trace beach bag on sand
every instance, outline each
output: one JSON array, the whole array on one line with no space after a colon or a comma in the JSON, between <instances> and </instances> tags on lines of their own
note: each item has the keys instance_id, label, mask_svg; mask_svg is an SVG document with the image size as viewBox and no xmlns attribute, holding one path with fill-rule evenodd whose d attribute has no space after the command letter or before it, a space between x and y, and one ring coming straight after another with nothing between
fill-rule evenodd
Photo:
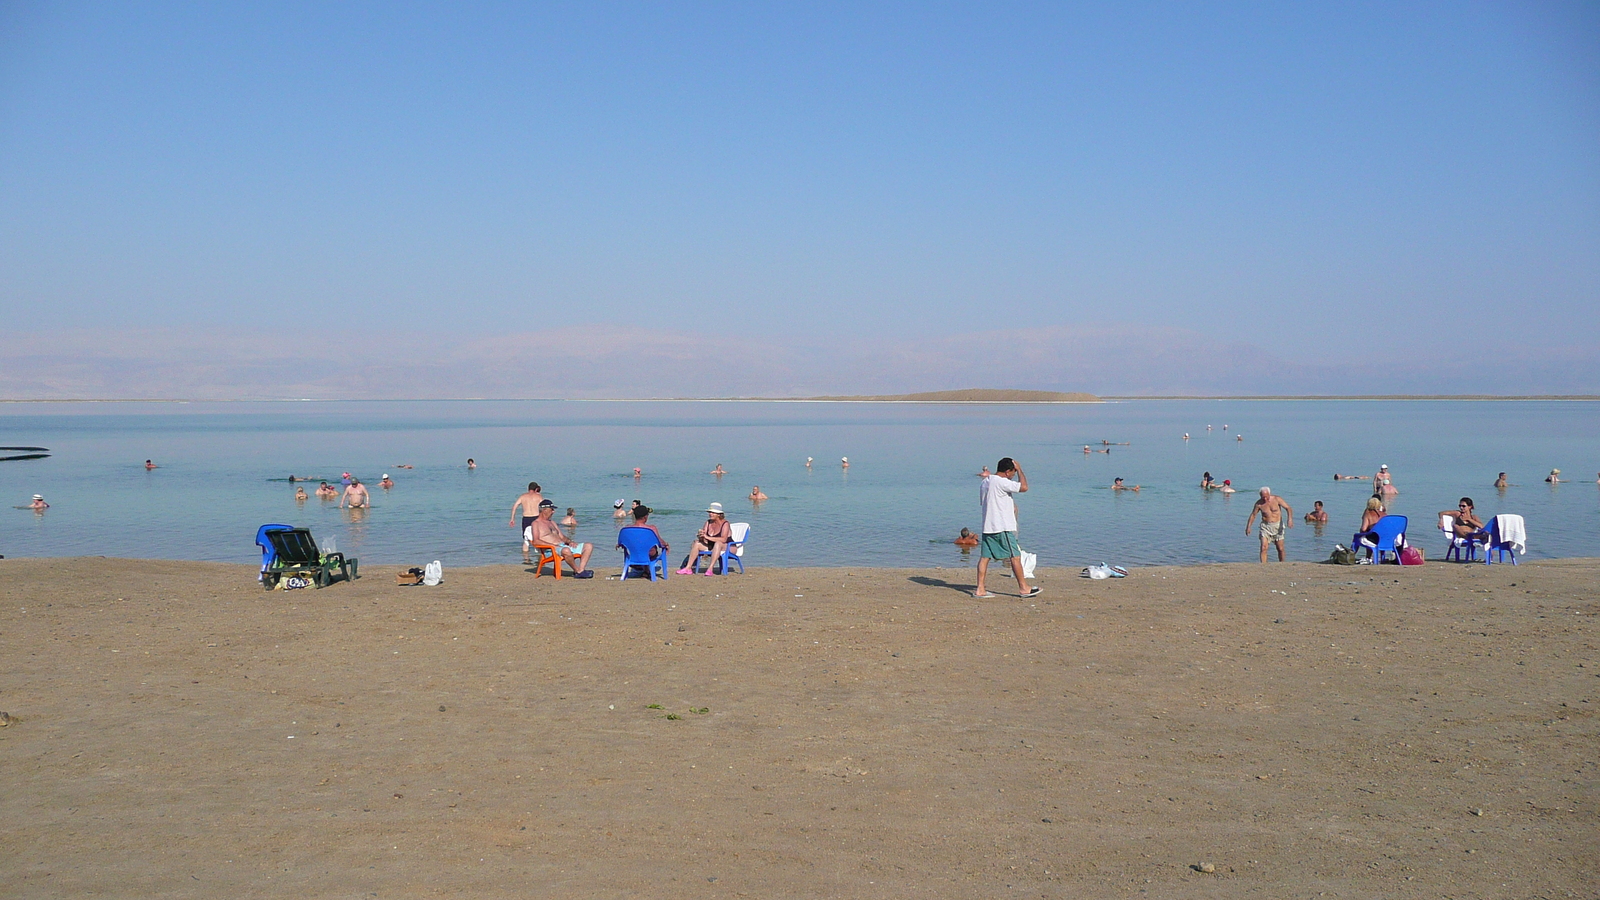
<instances>
[{"instance_id":1,"label":"beach bag on sand","mask_svg":"<svg viewBox=\"0 0 1600 900\"><path fill-rule=\"evenodd\" d=\"M1336 545L1329 558L1329 562L1338 565L1355 565L1359 564L1359 556L1352 550L1341 545Z\"/></svg>"},{"instance_id":2,"label":"beach bag on sand","mask_svg":"<svg viewBox=\"0 0 1600 900\"><path fill-rule=\"evenodd\" d=\"M1424 555L1420 547L1408 545L1401 549L1399 554L1400 564L1403 566L1420 566L1425 564Z\"/></svg>"},{"instance_id":3,"label":"beach bag on sand","mask_svg":"<svg viewBox=\"0 0 1600 900\"><path fill-rule=\"evenodd\" d=\"M1033 579L1034 573L1037 562L1037 555L1031 552L1023 551L1019 549L1023 570L1023 575L1025 579Z\"/></svg>"},{"instance_id":4,"label":"beach bag on sand","mask_svg":"<svg viewBox=\"0 0 1600 900\"><path fill-rule=\"evenodd\" d=\"M425 573L422 568L412 567L397 574L397 585L417 585L422 584Z\"/></svg>"},{"instance_id":5,"label":"beach bag on sand","mask_svg":"<svg viewBox=\"0 0 1600 900\"><path fill-rule=\"evenodd\" d=\"M442 565L440 561L436 560L426 565L424 571L423 584L429 586L435 586L442 582Z\"/></svg>"}]
</instances>

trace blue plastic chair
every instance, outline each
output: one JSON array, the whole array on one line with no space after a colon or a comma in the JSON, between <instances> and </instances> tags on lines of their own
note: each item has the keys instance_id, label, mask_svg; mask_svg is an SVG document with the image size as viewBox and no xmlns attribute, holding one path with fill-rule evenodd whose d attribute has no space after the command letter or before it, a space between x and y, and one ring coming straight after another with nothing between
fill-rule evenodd
<instances>
[{"instance_id":1,"label":"blue plastic chair","mask_svg":"<svg viewBox=\"0 0 1600 900\"><path fill-rule=\"evenodd\" d=\"M713 571L719 563L721 574L728 574L730 564L738 567L739 574L744 574L742 556L750 528L749 523L731 523L731 540L717 560L707 560L707 572ZM691 566L692 571L698 568L699 559L713 555L710 550L701 549L697 552L694 562Z\"/></svg>"},{"instance_id":2,"label":"blue plastic chair","mask_svg":"<svg viewBox=\"0 0 1600 900\"><path fill-rule=\"evenodd\" d=\"M256 543L262 552L262 563L261 572L265 573L276 559L276 552L267 536L268 532L292 530L293 526L281 524L266 524L259 527L256 537ZM262 577L258 575L258 581Z\"/></svg>"},{"instance_id":3,"label":"blue plastic chair","mask_svg":"<svg viewBox=\"0 0 1600 900\"><path fill-rule=\"evenodd\" d=\"M1486 530L1490 536L1488 545L1484 549L1485 557L1484 561L1485 565L1491 564L1491 554L1497 554L1500 562L1504 563L1506 554L1510 555L1511 565L1517 565L1516 551L1512 544L1502 542L1500 536L1500 516L1496 516L1486 524Z\"/></svg>"},{"instance_id":4,"label":"blue plastic chair","mask_svg":"<svg viewBox=\"0 0 1600 900\"><path fill-rule=\"evenodd\" d=\"M1399 552L1405 545L1405 536L1408 520L1407 516L1387 515L1375 522L1370 532L1375 538L1373 551L1375 564L1384 562L1384 553L1393 554L1395 563L1399 564Z\"/></svg>"},{"instance_id":5,"label":"blue plastic chair","mask_svg":"<svg viewBox=\"0 0 1600 900\"><path fill-rule=\"evenodd\" d=\"M624 552L621 580L626 580L631 570L636 566L645 568L651 581L657 580L657 573L663 581L668 577L666 567L666 548L661 545L659 537L653 529L640 526L627 526L619 529L616 548ZM653 560L649 554L652 549L657 550L657 555Z\"/></svg>"}]
</instances>

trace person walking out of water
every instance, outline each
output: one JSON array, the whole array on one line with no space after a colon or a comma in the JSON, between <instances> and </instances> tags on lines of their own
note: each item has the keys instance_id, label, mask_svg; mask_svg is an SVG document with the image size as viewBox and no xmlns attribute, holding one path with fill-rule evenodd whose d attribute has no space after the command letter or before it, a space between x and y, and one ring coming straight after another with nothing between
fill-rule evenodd
<instances>
[{"instance_id":1,"label":"person walking out of water","mask_svg":"<svg viewBox=\"0 0 1600 900\"><path fill-rule=\"evenodd\" d=\"M1284 541L1286 529L1293 527L1293 509L1282 498L1272 494L1269 487L1263 486L1259 491L1260 496L1253 505L1245 527L1245 534L1249 535L1252 524L1259 513L1261 518L1260 533L1260 563L1268 562L1268 543L1276 545L1279 562L1285 561Z\"/></svg>"},{"instance_id":2,"label":"person walking out of water","mask_svg":"<svg viewBox=\"0 0 1600 900\"><path fill-rule=\"evenodd\" d=\"M1391 496L1398 493L1398 489L1394 486L1392 477L1386 464L1382 464L1373 477L1374 496L1383 497Z\"/></svg>"},{"instance_id":3,"label":"person walking out of water","mask_svg":"<svg viewBox=\"0 0 1600 900\"><path fill-rule=\"evenodd\" d=\"M531 563L527 530L538 516L540 504L543 499L540 485L536 482L529 482L527 490L517 498L512 507L508 524L513 527L520 527L519 534L523 534L522 545L525 563ZM521 516L519 525L518 516L520 511Z\"/></svg>"},{"instance_id":4,"label":"person walking out of water","mask_svg":"<svg viewBox=\"0 0 1600 900\"><path fill-rule=\"evenodd\" d=\"M339 504L341 508L348 507L352 509L366 508L371 504L367 489L358 479L353 479L351 483L345 490Z\"/></svg>"},{"instance_id":5,"label":"person walking out of water","mask_svg":"<svg viewBox=\"0 0 1600 900\"><path fill-rule=\"evenodd\" d=\"M1014 495L1029 491L1028 482L1024 473L1011 457L999 459L994 474L981 479L979 495L983 523L980 554L974 596L978 598L994 597L985 588L990 560L1009 561L1019 589L1019 596L1025 598L1035 596L1042 591L1038 586L1029 587L1025 579L1020 550L1017 541L1017 525Z\"/></svg>"}]
</instances>

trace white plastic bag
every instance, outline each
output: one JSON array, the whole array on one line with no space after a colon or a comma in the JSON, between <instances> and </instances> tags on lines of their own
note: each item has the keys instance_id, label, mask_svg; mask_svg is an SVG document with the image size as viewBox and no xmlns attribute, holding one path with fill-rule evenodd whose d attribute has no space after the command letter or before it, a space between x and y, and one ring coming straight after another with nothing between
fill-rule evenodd
<instances>
[{"instance_id":1,"label":"white plastic bag","mask_svg":"<svg viewBox=\"0 0 1600 900\"><path fill-rule=\"evenodd\" d=\"M1037 555L1031 552L1023 551L1021 551L1019 547L1022 563L1024 579L1033 579L1034 573L1037 562Z\"/></svg>"},{"instance_id":2,"label":"white plastic bag","mask_svg":"<svg viewBox=\"0 0 1600 900\"><path fill-rule=\"evenodd\" d=\"M424 570L423 584L429 586L435 586L441 583L442 579L442 564L438 559L427 564Z\"/></svg>"}]
</instances>

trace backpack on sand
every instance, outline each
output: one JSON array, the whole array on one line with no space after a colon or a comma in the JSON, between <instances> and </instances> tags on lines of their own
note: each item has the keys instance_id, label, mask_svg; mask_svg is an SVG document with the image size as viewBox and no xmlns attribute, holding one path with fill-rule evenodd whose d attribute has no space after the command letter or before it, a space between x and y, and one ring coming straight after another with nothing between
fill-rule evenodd
<instances>
[{"instance_id":1,"label":"backpack on sand","mask_svg":"<svg viewBox=\"0 0 1600 900\"><path fill-rule=\"evenodd\" d=\"M1329 562L1338 565L1357 565L1359 562L1359 556L1352 550L1342 545L1336 545L1329 558Z\"/></svg>"}]
</instances>

